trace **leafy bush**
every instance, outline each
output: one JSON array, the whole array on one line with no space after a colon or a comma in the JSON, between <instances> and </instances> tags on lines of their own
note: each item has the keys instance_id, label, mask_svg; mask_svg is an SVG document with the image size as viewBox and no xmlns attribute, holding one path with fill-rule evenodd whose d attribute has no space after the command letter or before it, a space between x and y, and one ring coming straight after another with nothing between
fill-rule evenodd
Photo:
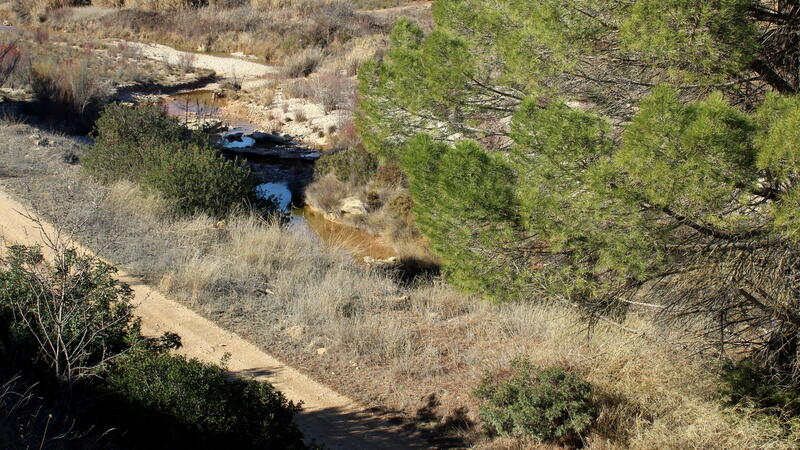
<instances>
[{"instance_id":1,"label":"leafy bush","mask_svg":"<svg viewBox=\"0 0 800 450\"><path fill-rule=\"evenodd\" d=\"M217 154L214 149L199 144L176 151L168 146L157 153L159 160L148 170L142 183L144 187L154 189L162 194L170 203L175 211L181 214L192 214L201 211L219 217L225 217L233 207L251 202L262 204L254 195L255 183L236 161L228 160Z\"/></svg>"},{"instance_id":2,"label":"leafy bush","mask_svg":"<svg viewBox=\"0 0 800 450\"><path fill-rule=\"evenodd\" d=\"M138 319L133 318L130 288L114 279L115 269L95 257L79 254L73 249L54 244L48 248L54 253L55 263L46 263L38 247L11 246L0 267L0 384L0 413L0 441L21 448L40 448L43 442L58 439L68 448L303 448L302 435L292 421L299 408L268 384L232 378L225 368L168 354L168 350L180 346L178 335L167 333L159 339L144 338L140 333ZM62 437L51 439L55 432Z\"/></svg>"},{"instance_id":3,"label":"leafy bush","mask_svg":"<svg viewBox=\"0 0 800 450\"><path fill-rule=\"evenodd\" d=\"M487 376L474 394L484 401L480 410L481 417L491 429L502 435L524 436L536 438L545 441L573 442L590 429L596 413L591 400L592 386L576 374L560 368L538 369L528 360L514 360L510 370L500 382L493 376Z\"/></svg>"},{"instance_id":4,"label":"leafy bush","mask_svg":"<svg viewBox=\"0 0 800 450\"><path fill-rule=\"evenodd\" d=\"M107 389L123 405L117 410L133 429L142 433L137 435L142 444L154 445L163 448L286 448L303 448L302 435L292 420L300 408L268 384L250 380L232 379L224 368L179 356L149 351L137 351L120 358L107 378Z\"/></svg>"},{"instance_id":5,"label":"leafy bush","mask_svg":"<svg viewBox=\"0 0 800 450\"><path fill-rule=\"evenodd\" d=\"M107 106L95 124L94 138L96 143L87 150L82 160L83 166L96 178L109 183L125 179L136 182L140 181L152 166L156 150L165 147L177 147L192 143L201 143L200 138L193 134L176 119L167 116L159 107L143 107L135 108L118 104L112 104Z\"/></svg>"},{"instance_id":6,"label":"leafy bush","mask_svg":"<svg viewBox=\"0 0 800 450\"><path fill-rule=\"evenodd\" d=\"M201 211L219 217L225 216L231 209L244 205L250 205L269 210L274 209L274 202L257 198L254 189L256 183L239 163L222 157L209 143L206 136L188 131L177 119L169 117L158 107L133 108L120 105L109 105L97 121L95 134L96 144L88 150L83 159L84 168L95 177L105 182L128 180L141 183L144 187L156 190L170 202L176 212L183 214L192 214Z\"/></svg>"},{"instance_id":7,"label":"leafy bush","mask_svg":"<svg viewBox=\"0 0 800 450\"><path fill-rule=\"evenodd\" d=\"M365 150L363 146L359 146L345 151L340 151L324 157L318 160L315 166L315 176L319 178L332 172L340 181L347 182L358 185L367 183L377 170L378 162L376 157Z\"/></svg>"},{"instance_id":8,"label":"leafy bush","mask_svg":"<svg viewBox=\"0 0 800 450\"><path fill-rule=\"evenodd\" d=\"M138 336L138 323L133 319L130 288L115 279L116 269L94 257L80 254L74 249L63 249L54 256L54 263L45 262L39 247L11 246L3 262L9 269L0 273L0 319L5 319L0 328L0 343L6 340L13 342L4 357L18 359L18 364L25 366L34 360L43 371L51 373L59 382L72 383L80 378L95 375L116 355L129 347L132 337Z\"/></svg>"},{"instance_id":9,"label":"leafy bush","mask_svg":"<svg viewBox=\"0 0 800 450\"><path fill-rule=\"evenodd\" d=\"M763 411L776 415L785 420L800 416L800 389L784 377L776 376L752 358L746 358L740 361L727 365L724 370L721 391L727 402L732 405L744 404L756 407Z\"/></svg>"}]
</instances>

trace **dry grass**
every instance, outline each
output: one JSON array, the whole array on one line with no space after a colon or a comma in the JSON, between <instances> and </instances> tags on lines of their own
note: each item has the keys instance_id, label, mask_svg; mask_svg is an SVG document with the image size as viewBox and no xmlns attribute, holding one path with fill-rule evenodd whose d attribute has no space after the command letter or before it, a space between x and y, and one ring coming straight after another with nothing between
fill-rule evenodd
<instances>
[{"instance_id":1,"label":"dry grass","mask_svg":"<svg viewBox=\"0 0 800 450\"><path fill-rule=\"evenodd\" d=\"M337 109L351 110L355 107L356 87L355 82L348 78L337 75L333 73L321 73L309 80L312 93L311 99L316 103L322 105L324 112L327 114Z\"/></svg>"},{"instance_id":2,"label":"dry grass","mask_svg":"<svg viewBox=\"0 0 800 450\"><path fill-rule=\"evenodd\" d=\"M326 55L332 61L341 60L351 73L358 60L375 51L363 47L384 42L383 38L392 25L383 19L356 12L351 2L343 0L303 0L254 2L250 4L240 1L217 1L203 7L185 7L190 3L202 3L188 0L157 1L153 0L127 0L123 9L96 17L85 18L73 10L61 10L48 16L48 24L64 31L88 32L97 36L156 42L185 49L228 53L239 52L260 57L268 62L287 66L287 74L292 77L309 75Z\"/></svg>"},{"instance_id":3,"label":"dry grass","mask_svg":"<svg viewBox=\"0 0 800 450\"><path fill-rule=\"evenodd\" d=\"M306 77L313 73L323 60L325 56L324 51L320 48L307 48L298 53L291 56L284 60L283 69L283 75L288 78L301 78Z\"/></svg>"},{"instance_id":4,"label":"dry grass","mask_svg":"<svg viewBox=\"0 0 800 450\"><path fill-rule=\"evenodd\" d=\"M398 410L413 418L423 399L435 397L434 420L421 427L445 427L445 418L466 409L466 420L449 434L481 448L544 448L534 443L490 439L469 423L475 420L476 402L470 393L487 370L505 367L512 358L523 355L541 366L558 365L577 371L594 384L600 417L586 445L590 448L791 448L793 443L780 440L774 427L757 417L723 409L716 395L718 382L713 365L665 342L676 337L671 330L659 328L645 317L632 315L626 323L660 339L643 339L611 326L597 326L589 335L574 310L542 301L494 306L452 290L439 281L411 287L400 284L390 272L360 268L343 250L319 245L305 236L248 215L233 216L221 225L203 216L182 220L164 214L163 202L127 184L105 188L80 178L79 169L58 163L55 157L68 141L52 136L55 146L31 152L26 125L0 125L0 137L8 145L0 147L0 181L58 224L82 223L76 231L92 248L113 237L105 255L157 282L175 297L215 321L368 404ZM315 351L322 346L328 351L321 355Z\"/></svg>"},{"instance_id":5,"label":"dry grass","mask_svg":"<svg viewBox=\"0 0 800 450\"><path fill-rule=\"evenodd\" d=\"M305 194L306 203L323 212L333 212L338 206L341 200L349 196L350 190L347 184L340 182L333 173L324 176L307 187Z\"/></svg>"}]
</instances>

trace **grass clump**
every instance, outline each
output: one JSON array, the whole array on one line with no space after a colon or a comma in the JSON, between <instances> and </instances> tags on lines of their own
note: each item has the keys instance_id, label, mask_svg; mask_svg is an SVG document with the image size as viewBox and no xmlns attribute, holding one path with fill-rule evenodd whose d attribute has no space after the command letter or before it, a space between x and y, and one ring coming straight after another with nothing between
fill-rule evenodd
<instances>
[{"instance_id":1,"label":"grass clump","mask_svg":"<svg viewBox=\"0 0 800 450\"><path fill-rule=\"evenodd\" d=\"M593 386L576 374L557 367L540 370L527 360L519 359L512 362L510 371L500 382L493 376L487 376L476 391L476 395L484 401L480 410L481 417L488 426L501 435L529 437L548 442L575 442L588 432L594 420L596 412L591 400Z\"/></svg>"},{"instance_id":2,"label":"grass clump","mask_svg":"<svg viewBox=\"0 0 800 450\"><path fill-rule=\"evenodd\" d=\"M202 212L218 217L224 217L233 209L246 205L270 209L275 206L271 202L257 198L254 191L255 182L238 161L225 159L208 142L204 135L190 132L176 119L168 117L157 107L134 108L121 105L110 105L97 122L95 134L96 144L87 151L83 161L84 168L92 175L104 182L113 182L125 180L141 183L144 188L158 191L177 213L189 215Z\"/></svg>"},{"instance_id":3,"label":"grass clump","mask_svg":"<svg viewBox=\"0 0 800 450\"><path fill-rule=\"evenodd\" d=\"M309 76L321 63L326 55L321 48L307 48L298 53L293 55L285 60L284 64L283 73L287 78L301 78Z\"/></svg>"},{"instance_id":4,"label":"grass clump","mask_svg":"<svg viewBox=\"0 0 800 450\"><path fill-rule=\"evenodd\" d=\"M92 66L93 61L85 57L63 61L45 61L34 64L31 68L31 87L38 105L37 110L57 120L63 120L66 116L76 123L71 126L78 131L88 131L90 125L97 117L99 109L106 101L108 91L104 83L100 82Z\"/></svg>"}]
</instances>

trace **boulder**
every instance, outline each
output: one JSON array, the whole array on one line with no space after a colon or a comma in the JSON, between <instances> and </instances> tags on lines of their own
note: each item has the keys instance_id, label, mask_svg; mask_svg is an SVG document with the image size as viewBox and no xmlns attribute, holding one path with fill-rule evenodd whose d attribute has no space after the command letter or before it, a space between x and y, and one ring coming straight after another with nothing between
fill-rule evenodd
<instances>
[{"instance_id":1,"label":"boulder","mask_svg":"<svg viewBox=\"0 0 800 450\"><path fill-rule=\"evenodd\" d=\"M223 148L227 149L246 148L252 147L256 141L251 137L247 136L240 132L234 132L230 133L223 134L222 139L222 144Z\"/></svg>"},{"instance_id":2,"label":"boulder","mask_svg":"<svg viewBox=\"0 0 800 450\"><path fill-rule=\"evenodd\" d=\"M291 138L287 138L278 134L273 133L255 132L250 135L254 139L259 143L275 145L283 145L288 144L292 142Z\"/></svg>"},{"instance_id":3,"label":"boulder","mask_svg":"<svg viewBox=\"0 0 800 450\"><path fill-rule=\"evenodd\" d=\"M355 197L349 197L344 199L340 203L339 208L339 212L343 214L358 215L366 215L367 211L365 205L359 198Z\"/></svg>"},{"instance_id":4,"label":"boulder","mask_svg":"<svg viewBox=\"0 0 800 450\"><path fill-rule=\"evenodd\" d=\"M212 132L220 129L224 126L221 120L216 118L206 118L194 117L189 119L186 124L188 128L194 130L198 130L206 132Z\"/></svg>"}]
</instances>

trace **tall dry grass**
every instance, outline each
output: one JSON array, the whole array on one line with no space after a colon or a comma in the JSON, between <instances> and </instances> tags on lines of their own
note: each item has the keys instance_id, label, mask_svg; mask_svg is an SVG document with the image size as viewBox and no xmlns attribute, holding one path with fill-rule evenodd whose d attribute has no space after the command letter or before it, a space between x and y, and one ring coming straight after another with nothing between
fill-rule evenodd
<instances>
[{"instance_id":1,"label":"tall dry grass","mask_svg":"<svg viewBox=\"0 0 800 450\"><path fill-rule=\"evenodd\" d=\"M374 45L383 45L391 24L380 19L356 12L351 2L343 0L248 1L228 0L124 0L122 9L98 17L84 18L67 10L45 16L50 25L63 31L89 33L100 36L161 43L187 49L228 53L239 52L260 57L270 63L288 66L287 73L292 77L309 75L324 59L354 75L358 62L378 50L366 48ZM110 7L119 7L120 0L102 0ZM25 2L46 1L42 0L20 0Z\"/></svg>"},{"instance_id":2,"label":"tall dry grass","mask_svg":"<svg viewBox=\"0 0 800 450\"><path fill-rule=\"evenodd\" d=\"M0 125L0 136L7 144L0 151L5 171L26 171L25 179L0 175L5 186L37 203L40 212L61 225L78 218L83 228L76 231L86 243L96 246L104 234L115 237L105 254L117 261L133 261L133 271L141 271L180 301L235 332L366 403L415 414L422 398L436 397L435 427L457 411L468 411L459 436L469 445L491 448L522 448L536 444L493 440L472 427L477 404L471 393L486 371L505 367L514 357L524 356L541 366L560 365L580 373L594 385L599 415L595 430L587 440L587 448L792 448L795 443L781 439L772 423L747 412L724 409L717 395L718 380L714 363L668 343L679 339L678 331L660 328L642 314L631 316L625 324L652 337L648 339L609 325L598 325L588 334L579 314L568 307L541 299L496 306L457 292L439 281L410 286L399 283L391 271L361 268L340 248L318 245L312 238L249 215L234 215L222 224L203 216L181 219L171 216L163 202L131 185L116 185L108 189L81 179L78 169L56 163L62 139L53 138L54 145L31 154L26 125Z\"/></svg>"},{"instance_id":3,"label":"tall dry grass","mask_svg":"<svg viewBox=\"0 0 800 450\"><path fill-rule=\"evenodd\" d=\"M364 376L382 373L391 387L372 382L373 395L383 389L384 400L411 410L420 393L448 388L442 401L453 408L466 405L475 410L470 391L486 370L504 368L514 357L523 356L542 366L563 366L581 373L595 386L599 415L595 430L588 443L590 448L628 447L633 448L782 448L788 445L775 437L770 424L723 409L717 397L718 379L706 363L665 342L679 339L642 316L629 318L628 325L664 340L647 340L616 327L598 326L588 335L577 313L563 306L538 302L494 306L456 292L440 282L412 289L399 286L390 273L360 268L340 249L324 248L276 224L251 216L230 217L222 229L203 216L169 225L178 242L192 242L194 246L167 276L169 292L200 308L208 307L212 297L229 288L239 294L228 298L224 307L241 322L238 330L253 336L293 328L311 348L325 347L339 357L327 365L358 364L370 369ZM131 198L130 186L124 186L125 197L131 199L132 210L151 218L160 217L161 204L153 198ZM277 318L279 326L268 326ZM150 208L141 203L155 202Z\"/></svg>"}]
</instances>

